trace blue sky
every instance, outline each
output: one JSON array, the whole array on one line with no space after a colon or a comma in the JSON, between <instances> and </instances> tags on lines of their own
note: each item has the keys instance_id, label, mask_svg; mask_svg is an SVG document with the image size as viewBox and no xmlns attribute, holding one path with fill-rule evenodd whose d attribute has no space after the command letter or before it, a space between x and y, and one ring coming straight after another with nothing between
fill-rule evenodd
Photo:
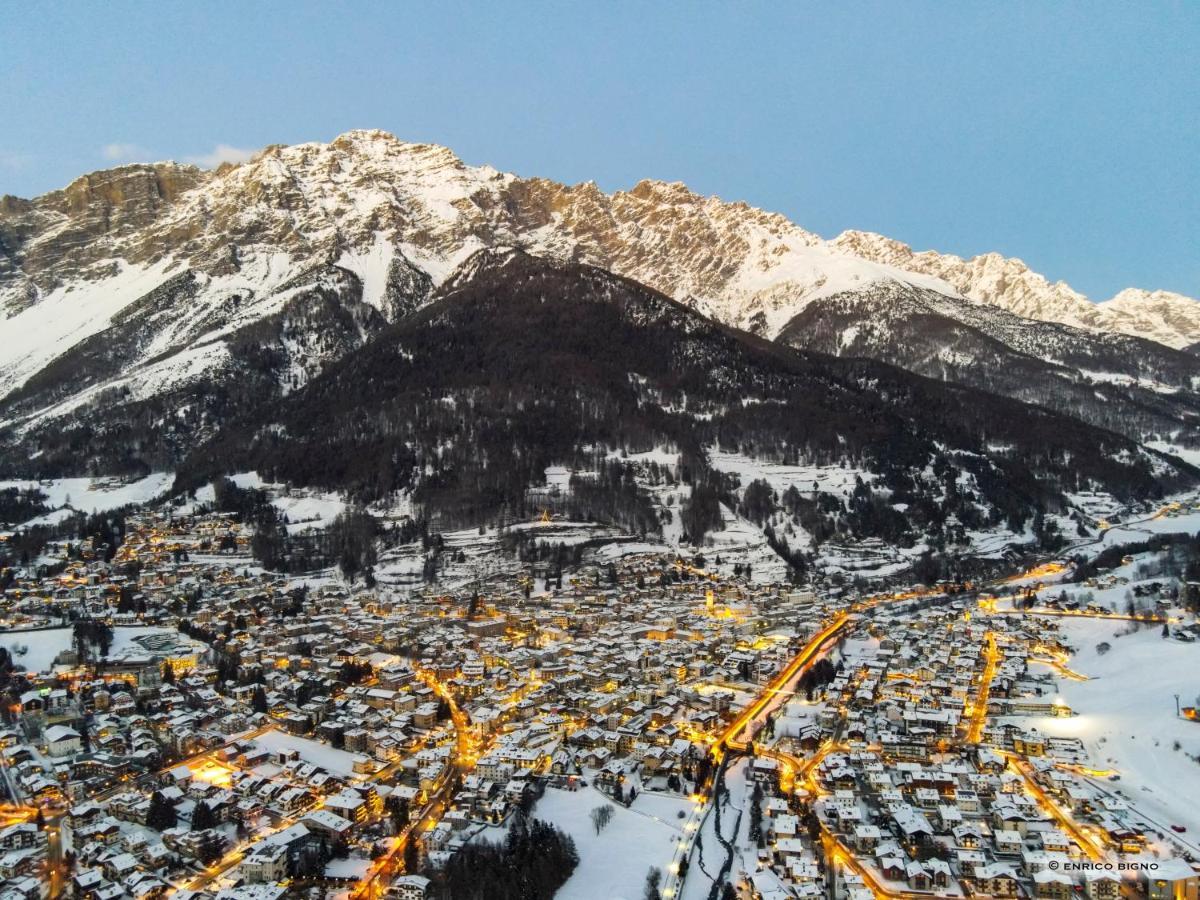
<instances>
[{"instance_id":1,"label":"blue sky","mask_svg":"<svg viewBox=\"0 0 1200 900\"><path fill-rule=\"evenodd\" d=\"M446 143L468 162L570 182L594 179L606 190L625 188L645 177L684 181L695 190L772 209L827 237L849 227L877 231L913 245L966 255L999 250L1100 300L1129 285L1200 295L1197 222L1200 206L1200 4L1116 3L586 3L200 3L24 4L0 3L0 91L6 110L0 136L0 192L31 196L64 185L81 173L130 160L174 158L208 162L273 143L327 140L350 128L379 127L406 139Z\"/></svg>"}]
</instances>

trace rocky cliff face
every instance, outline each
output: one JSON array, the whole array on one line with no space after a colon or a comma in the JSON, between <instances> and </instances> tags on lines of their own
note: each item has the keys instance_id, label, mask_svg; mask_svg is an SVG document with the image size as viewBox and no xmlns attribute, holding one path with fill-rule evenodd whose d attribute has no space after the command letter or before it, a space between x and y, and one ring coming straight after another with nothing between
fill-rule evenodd
<instances>
[{"instance_id":1,"label":"rocky cliff face","mask_svg":"<svg viewBox=\"0 0 1200 900\"><path fill-rule=\"evenodd\" d=\"M64 188L30 201L6 196L0 200L0 283L4 289L4 307L9 316L37 300L38 296L74 279L99 280L118 271L114 257L124 255L131 241L155 224L181 195L203 183L208 175L195 167L163 163L151 165L130 165L83 176Z\"/></svg>"},{"instance_id":2,"label":"rocky cliff face","mask_svg":"<svg viewBox=\"0 0 1200 900\"><path fill-rule=\"evenodd\" d=\"M1111 299L1097 305L1098 325L1104 329L1142 336L1176 348L1185 348L1197 341L1197 302L1191 298L1167 291L1149 291L1138 289L1125 289Z\"/></svg>"}]
</instances>

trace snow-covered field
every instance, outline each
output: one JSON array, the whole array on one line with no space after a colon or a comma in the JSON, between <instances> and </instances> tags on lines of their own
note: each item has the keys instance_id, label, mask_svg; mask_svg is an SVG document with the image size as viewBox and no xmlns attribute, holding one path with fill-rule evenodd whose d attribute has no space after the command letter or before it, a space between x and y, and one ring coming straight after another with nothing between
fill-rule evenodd
<instances>
[{"instance_id":1,"label":"snow-covered field","mask_svg":"<svg viewBox=\"0 0 1200 900\"><path fill-rule=\"evenodd\" d=\"M476 527L443 533L444 549L438 574L439 583L447 587L460 587L479 578L486 582L493 577L518 571L523 567L518 560L501 552L502 533L493 527L485 527L482 533ZM511 525L508 531L527 533L539 543L550 545L561 544L567 547L594 541L612 542L590 551L584 562L606 562L623 554L623 549L632 544L645 547L643 543L613 527L597 523L556 520L545 523L535 520ZM396 589L414 589L422 586L425 553L420 542L393 548L382 553L374 573L381 584ZM653 550L666 551L664 546L650 545Z\"/></svg>"},{"instance_id":2,"label":"snow-covered field","mask_svg":"<svg viewBox=\"0 0 1200 900\"><path fill-rule=\"evenodd\" d=\"M1188 463L1195 466L1200 466L1200 450L1183 447L1179 445L1161 441L1147 441L1146 446L1178 457Z\"/></svg>"},{"instance_id":3,"label":"snow-covered field","mask_svg":"<svg viewBox=\"0 0 1200 900\"><path fill-rule=\"evenodd\" d=\"M131 266L119 260L119 272L113 277L94 282L84 282L63 286L47 293L6 321L6 329L11 338L21 334L22 339L0 342L0 394L8 392L72 346L107 327L121 310L159 285L165 278L171 262L165 261L149 266Z\"/></svg>"},{"instance_id":4,"label":"snow-covered field","mask_svg":"<svg viewBox=\"0 0 1200 900\"><path fill-rule=\"evenodd\" d=\"M69 478L40 481L21 480L0 482L0 489L17 488L34 488L46 495L46 504L56 510L68 507L80 512L93 513L114 509L125 505L145 503L162 496L170 487L174 479L173 472L153 473L137 481L126 482L113 478Z\"/></svg>"},{"instance_id":5,"label":"snow-covered field","mask_svg":"<svg viewBox=\"0 0 1200 900\"><path fill-rule=\"evenodd\" d=\"M52 668L54 659L62 652L72 648L73 629L68 627L40 630L0 632L0 645L8 648L13 655L14 663L30 671L47 671ZM179 636L173 629L145 626L119 626L113 629L113 642L109 651L109 657L114 659L130 652L137 653L145 652L145 647L138 643L138 639L156 635Z\"/></svg>"},{"instance_id":6,"label":"snow-covered field","mask_svg":"<svg viewBox=\"0 0 1200 900\"><path fill-rule=\"evenodd\" d=\"M1200 831L1200 809L1194 801L1200 794L1200 723L1176 717L1176 694L1181 705L1194 706L1200 693L1200 644L1187 644L1161 637L1161 627L1152 626L1118 637L1126 623L1100 620L1062 619L1063 632L1078 649L1070 664L1074 670L1091 677L1087 682L1061 681L1059 691L1077 715L1067 718L1036 718L1025 721L1047 734L1082 738L1098 768L1111 768L1120 772L1121 782L1099 782L1098 787L1119 792L1158 829L1164 830L1174 823L1186 826L1190 836ZM1105 642L1112 648L1101 655L1096 647Z\"/></svg>"},{"instance_id":7,"label":"snow-covered field","mask_svg":"<svg viewBox=\"0 0 1200 900\"><path fill-rule=\"evenodd\" d=\"M331 774L348 778L356 777L353 771L354 762L362 757L357 754L331 747L327 744L276 730L264 733L255 739L255 744L273 752L284 750L296 750L301 759L324 769Z\"/></svg>"},{"instance_id":8,"label":"snow-covered field","mask_svg":"<svg viewBox=\"0 0 1200 900\"><path fill-rule=\"evenodd\" d=\"M709 453L710 464L716 470L738 475L743 488L755 480L766 480L776 492L782 493L792 486L806 497L819 492L833 494L844 500L853 493L858 478L869 484L877 477L869 472L850 467L806 465L786 465L759 460L740 453L712 449Z\"/></svg>"},{"instance_id":9,"label":"snow-covered field","mask_svg":"<svg viewBox=\"0 0 1200 900\"><path fill-rule=\"evenodd\" d=\"M1103 533L1103 544L1109 546L1146 540L1150 535L1159 534L1182 533L1195 534L1200 532L1200 511L1189 511L1176 514L1167 514L1146 520L1134 522L1127 525L1116 525Z\"/></svg>"},{"instance_id":10,"label":"snow-covered field","mask_svg":"<svg viewBox=\"0 0 1200 900\"><path fill-rule=\"evenodd\" d=\"M771 549L762 531L751 522L736 515L728 507L721 505L722 529L709 534L706 538L705 554L707 567L724 572L731 571L736 564L749 565L753 582L768 583L787 580L788 564ZM718 555L723 562L719 567L714 564Z\"/></svg>"},{"instance_id":11,"label":"snow-covered field","mask_svg":"<svg viewBox=\"0 0 1200 900\"><path fill-rule=\"evenodd\" d=\"M271 500L272 504L288 518L288 531L294 533L312 529L323 529L329 526L337 516L345 510L347 504L338 493L293 490Z\"/></svg>"},{"instance_id":12,"label":"snow-covered field","mask_svg":"<svg viewBox=\"0 0 1200 900\"><path fill-rule=\"evenodd\" d=\"M678 813L691 811L689 798L640 793L630 809L614 803L592 787L571 791L549 788L537 804L532 816L554 823L574 838L580 857L580 863L568 881L556 894L556 900L641 900L649 868L658 867L665 875L683 833L684 818L678 818ZM611 823L597 836L590 820L591 809L603 804L612 805L614 812Z\"/></svg>"},{"instance_id":13,"label":"snow-covered field","mask_svg":"<svg viewBox=\"0 0 1200 900\"><path fill-rule=\"evenodd\" d=\"M6 632L0 633L0 646L6 647L12 655L15 665L23 667L30 672L43 672L52 669L54 659L64 650L69 649L71 645L72 628L56 628L46 630Z\"/></svg>"}]
</instances>

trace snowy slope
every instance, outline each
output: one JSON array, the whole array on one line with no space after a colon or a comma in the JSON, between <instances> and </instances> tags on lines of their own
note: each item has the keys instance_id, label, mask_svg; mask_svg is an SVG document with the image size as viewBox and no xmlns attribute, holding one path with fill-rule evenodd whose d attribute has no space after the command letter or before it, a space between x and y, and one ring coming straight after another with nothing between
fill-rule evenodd
<instances>
[{"instance_id":1,"label":"snowy slope","mask_svg":"<svg viewBox=\"0 0 1200 900\"><path fill-rule=\"evenodd\" d=\"M1032 721L1046 733L1080 738L1086 744L1097 767L1118 769L1122 779L1119 784L1104 783L1104 788L1121 791L1135 809L1150 817L1161 828L1177 823L1186 825L1190 833L1200 830L1200 815L1187 792L1178 789L1195 777L1200 755L1200 726L1176 715L1176 694L1182 705L1193 705L1197 701L1194 674L1200 661L1200 646L1162 638L1157 626L1118 636L1112 622L1064 619L1061 625L1078 652L1071 661L1071 668L1090 677L1084 682L1061 680L1060 688L1066 702L1080 714L1067 718L1041 718ZM1112 648L1104 654L1097 653L1096 647L1105 642ZM1136 672L1153 673L1153 678L1130 678Z\"/></svg>"}]
</instances>

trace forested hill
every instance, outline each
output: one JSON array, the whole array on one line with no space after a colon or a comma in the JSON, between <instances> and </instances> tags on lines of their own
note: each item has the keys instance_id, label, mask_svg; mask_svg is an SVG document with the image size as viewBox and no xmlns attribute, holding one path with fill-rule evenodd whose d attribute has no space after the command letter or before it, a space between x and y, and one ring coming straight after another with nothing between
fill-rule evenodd
<instances>
[{"instance_id":1,"label":"forested hill","mask_svg":"<svg viewBox=\"0 0 1200 900\"><path fill-rule=\"evenodd\" d=\"M682 454L685 478L702 490L721 491L720 477L706 468L704 449L718 446L777 461L844 462L877 473L894 503L907 503L909 518L952 515L1016 525L1060 504L1062 492L1096 487L1121 496L1151 496L1196 474L1175 460L1155 456L1125 437L1019 402L921 377L888 365L789 349L721 325L636 282L590 266L550 261L515 251L480 251L445 282L429 305L389 327L286 399L226 422L216 435L187 455L179 474L180 487L195 486L219 473L255 469L270 479L341 490L364 502L406 488L426 511L460 522L482 521L503 511L522 513L526 488L552 463L588 469L609 452L667 446ZM617 476L610 490L637 493Z\"/></svg>"}]
</instances>

